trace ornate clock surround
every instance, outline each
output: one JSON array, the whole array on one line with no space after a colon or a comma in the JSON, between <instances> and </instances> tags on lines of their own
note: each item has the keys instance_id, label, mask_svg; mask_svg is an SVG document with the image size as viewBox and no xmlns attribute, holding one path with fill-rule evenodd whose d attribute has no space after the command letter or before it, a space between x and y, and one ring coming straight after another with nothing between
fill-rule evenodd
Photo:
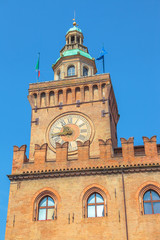
<instances>
[{"instance_id":1,"label":"ornate clock surround","mask_svg":"<svg viewBox=\"0 0 160 240\"><path fill-rule=\"evenodd\" d=\"M73 155L77 153L77 148L76 141L80 141L84 142L88 140L92 141L94 137L95 131L94 125L90 118L86 115L80 112L76 111L69 111L59 115L56 117L50 122L46 131L46 137L49 148L53 151L56 152L56 142L58 142L62 144L68 141L69 143L68 155ZM61 136L57 136L57 140L61 140L59 141L58 141L51 139L55 134L55 139L57 134L61 134ZM64 133L64 126L68 126L68 133L67 135L65 131ZM70 120L71 118L76 119L77 123L73 122L69 122L69 118ZM79 119L82 123L78 125L78 124ZM63 125L63 121L65 118L65 125ZM62 122L61 125L61 130L60 127L60 121ZM80 133L84 131L85 130L86 132L84 133ZM68 122L66 122L67 117L68 118ZM82 125L86 127L83 129ZM57 128L56 133L55 132L55 128ZM59 124L57 127L57 123ZM87 131L84 129L86 129L87 127Z\"/></svg>"}]
</instances>

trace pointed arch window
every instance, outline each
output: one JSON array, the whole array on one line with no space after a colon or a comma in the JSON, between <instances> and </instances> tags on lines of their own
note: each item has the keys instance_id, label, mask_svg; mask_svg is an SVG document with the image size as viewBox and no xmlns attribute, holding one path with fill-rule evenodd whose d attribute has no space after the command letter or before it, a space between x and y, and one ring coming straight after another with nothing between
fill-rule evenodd
<instances>
[{"instance_id":1,"label":"pointed arch window","mask_svg":"<svg viewBox=\"0 0 160 240\"><path fill-rule=\"evenodd\" d=\"M91 217L104 217L104 200L102 196L98 193L94 193L90 195L87 201L87 214L88 218Z\"/></svg>"},{"instance_id":2,"label":"pointed arch window","mask_svg":"<svg viewBox=\"0 0 160 240\"><path fill-rule=\"evenodd\" d=\"M53 199L49 196L45 196L39 203L38 212L38 220L52 220L56 217L54 216L55 214L55 203Z\"/></svg>"},{"instance_id":3,"label":"pointed arch window","mask_svg":"<svg viewBox=\"0 0 160 240\"><path fill-rule=\"evenodd\" d=\"M67 75L70 76L74 76L75 74L75 67L74 66L70 66L69 68L68 66Z\"/></svg>"},{"instance_id":4,"label":"pointed arch window","mask_svg":"<svg viewBox=\"0 0 160 240\"><path fill-rule=\"evenodd\" d=\"M155 191L151 189L147 191L146 191L143 197L144 215L145 214L160 214L160 198L159 194Z\"/></svg>"}]
</instances>

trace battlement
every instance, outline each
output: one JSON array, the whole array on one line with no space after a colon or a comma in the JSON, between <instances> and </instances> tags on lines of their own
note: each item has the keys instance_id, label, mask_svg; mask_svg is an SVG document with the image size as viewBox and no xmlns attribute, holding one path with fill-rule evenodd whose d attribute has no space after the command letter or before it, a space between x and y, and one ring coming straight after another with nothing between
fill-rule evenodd
<instances>
[{"instance_id":1,"label":"battlement","mask_svg":"<svg viewBox=\"0 0 160 240\"><path fill-rule=\"evenodd\" d=\"M24 173L29 171L33 172L40 171L46 171L63 169L74 168L72 169L89 168L111 167L113 168L119 166L139 165L140 164L144 165L149 164L160 164L160 144L156 144L156 136L154 136L149 139L148 137L143 137L144 146L134 146L134 138L130 137L127 141L125 138L121 138L122 147L114 148L112 146L112 140L108 139L105 141L99 138L99 156L90 157L90 141L83 142L78 142L78 149L77 158L73 159L70 159L68 153L68 143L61 144L57 143L56 146L56 158L51 160L47 158L47 153L48 147L47 142L41 146L36 144L35 147L34 157L34 161L30 161L26 156L26 145L22 145L21 147L14 146L13 153L13 159L12 174L19 174Z\"/></svg>"}]
</instances>

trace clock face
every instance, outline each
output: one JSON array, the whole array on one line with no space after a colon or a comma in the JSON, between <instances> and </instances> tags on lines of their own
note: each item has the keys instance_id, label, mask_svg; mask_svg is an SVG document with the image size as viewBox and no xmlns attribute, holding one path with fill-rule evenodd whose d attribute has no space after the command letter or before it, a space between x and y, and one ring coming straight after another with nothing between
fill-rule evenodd
<instances>
[{"instance_id":1,"label":"clock face","mask_svg":"<svg viewBox=\"0 0 160 240\"><path fill-rule=\"evenodd\" d=\"M54 121L51 125L49 129L49 136L48 134L50 145L54 148L56 148L56 142L62 144L69 141L68 152L72 152L77 150L77 141L85 142L86 141L90 139L91 135L91 126L88 120L84 117L80 115L76 114L67 114L69 115L65 115Z\"/></svg>"}]
</instances>

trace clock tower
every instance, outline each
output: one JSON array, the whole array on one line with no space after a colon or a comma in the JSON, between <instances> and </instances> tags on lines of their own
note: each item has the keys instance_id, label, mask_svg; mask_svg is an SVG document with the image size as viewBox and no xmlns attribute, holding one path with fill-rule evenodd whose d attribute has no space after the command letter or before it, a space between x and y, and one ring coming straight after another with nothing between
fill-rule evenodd
<instances>
[{"instance_id":1,"label":"clock tower","mask_svg":"<svg viewBox=\"0 0 160 240\"><path fill-rule=\"evenodd\" d=\"M98 157L99 153L99 144L98 139L112 138L113 147L117 146L117 124L119 116L118 113L117 106L109 74L105 74L95 75L97 71L95 63L95 59L91 57L86 46L83 45L84 36L80 28L73 21L73 27L69 29L65 36L66 40L65 46L60 50L60 56L52 66L54 73L54 81L45 82L30 84L28 98L32 108L32 121L31 130L30 153L29 158L32 162L34 158L35 144L42 145L46 142L48 147L47 154L47 159L48 161L56 159L56 147L68 143L68 159L71 160L77 158L77 146L78 142L84 143L84 142L88 141L90 146L90 156L94 158Z\"/></svg>"},{"instance_id":2,"label":"clock tower","mask_svg":"<svg viewBox=\"0 0 160 240\"><path fill-rule=\"evenodd\" d=\"M60 52L60 56L52 66L55 80L30 84L28 98L32 109L29 159L26 155L26 145L13 147L13 158L12 173L8 176L11 182L9 198L5 240L95 240L95 238L102 240L123 240L158 240L160 235L160 216L160 144L156 144L156 136L149 138L143 137L144 145L134 147L134 137L127 139L121 138L121 147L117 147L117 125L119 117L115 96L109 74L97 74L95 59L91 57L83 42L84 38L81 30L75 22L66 34L66 43Z\"/></svg>"}]
</instances>

